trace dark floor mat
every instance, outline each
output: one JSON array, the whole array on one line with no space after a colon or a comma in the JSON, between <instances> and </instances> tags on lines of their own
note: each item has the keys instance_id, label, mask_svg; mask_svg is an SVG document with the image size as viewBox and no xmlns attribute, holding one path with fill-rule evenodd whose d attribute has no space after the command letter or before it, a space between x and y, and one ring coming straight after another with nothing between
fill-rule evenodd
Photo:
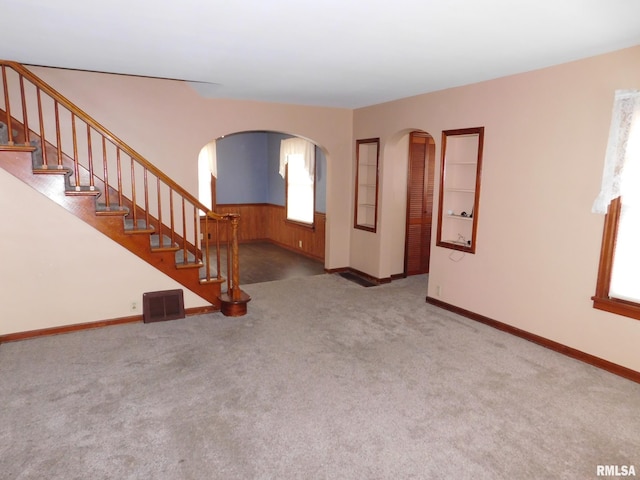
<instances>
[{"instance_id":1,"label":"dark floor mat","mask_svg":"<svg viewBox=\"0 0 640 480\"><path fill-rule=\"evenodd\" d=\"M340 275L341 276L346 279L365 287L368 287L377 286L377 284L370 281L364 278L350 272L341 272Z\"/></svg>"}]
</instances>

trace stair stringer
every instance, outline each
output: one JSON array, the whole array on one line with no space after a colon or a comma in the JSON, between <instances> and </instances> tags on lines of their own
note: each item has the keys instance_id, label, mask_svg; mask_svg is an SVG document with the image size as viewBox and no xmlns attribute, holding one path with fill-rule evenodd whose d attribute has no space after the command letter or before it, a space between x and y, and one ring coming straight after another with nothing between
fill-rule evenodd
<instances>
[{"instance_id":1,"label":"stair stringer","mask_svg":"<svg viewBox=\"0 0 640 480\"><path fill-rule=\"evenodd\" d=\"M175 253L170 251L155 251L151 250L150 233L125 233L123 215L96 215L96 193L68 195L65 192L65 172L61 170L59 175L51 174L34 174L32 167L31 149L23 147L4 147L0 152L0 166L16 177L88 224L191 291L209 302L219 311L220 307L221 284L217 281L204 283L199 280L199 268L177 268L175 260Z\"/></svg>"}]
</instances>

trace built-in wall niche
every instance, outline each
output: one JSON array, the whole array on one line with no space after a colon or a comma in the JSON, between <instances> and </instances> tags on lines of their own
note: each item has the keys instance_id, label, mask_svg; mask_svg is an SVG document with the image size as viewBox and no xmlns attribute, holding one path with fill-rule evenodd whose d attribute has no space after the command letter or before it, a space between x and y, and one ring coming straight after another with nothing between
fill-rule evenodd
<instances>
[{"instance_id":1,"label":"built-in wall niche","mask_svg":"<svg viewBox=\"0 0 640 480\"><path fill-rule=\"evenodd\" d=\"M442 247L458 250L470 253L475 253L477 241L476 235L478 222L481 176L484 131L484 127L460 129L442 131L442 149L438 224L436 245Z\"/></svg>"},{"instance_id":2,"label":"built-in wall niche","mask_svg":"<svg viewBox=\"0 0 640 480\"><path fill-rule=\"evenodd\" d=\"M355 209L354 228L372 232L376 232L377 224L378 192L379 138L356 140L356 172L355 195Z\"/></svg>"}]
</instances>

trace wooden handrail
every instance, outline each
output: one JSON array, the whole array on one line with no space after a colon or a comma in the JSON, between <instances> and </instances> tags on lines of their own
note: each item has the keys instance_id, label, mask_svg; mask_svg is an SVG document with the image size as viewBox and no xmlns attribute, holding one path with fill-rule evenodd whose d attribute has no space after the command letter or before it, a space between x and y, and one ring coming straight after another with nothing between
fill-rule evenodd
<instances>
[{"instance_id":1,"label":"wooden handrail","mask_svg":"<svg viewBox=\"0 0 640 480\"><path fill-rule=\"evenodd\" d=\"M53 98L75 115L107 138L113 143L142 165L168 185L177 193L188 200L200 210L206 212L210 210L195 197L147 160L118 137L105 127L91 117L85 112L74 104L59 92L44 82L23 66L20 64L12 61L0 60L0 65L8 66L26 78L38 88Z\"/></svg>"}]
</instances>

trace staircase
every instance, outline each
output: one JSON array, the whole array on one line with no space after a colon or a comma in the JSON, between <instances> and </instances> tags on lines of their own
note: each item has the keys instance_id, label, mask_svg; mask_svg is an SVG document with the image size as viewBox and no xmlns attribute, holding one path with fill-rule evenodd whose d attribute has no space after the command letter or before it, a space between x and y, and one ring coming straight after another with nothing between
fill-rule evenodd
<instances>
[{"instance_id":1,"label":"staircase","mask_svg":"<svg viewBox=\"0 0 640 480\"><path fill-rule=\"evenodd\" d=\"M183 188L104 127L20 64L0 60L2 91L0 95L0 166L196 294L210 302L214 308L229 316L245 315L250 297L240 289L237 235L239 216L234 214L219 215L211 211Z\"/></svg>"}]
</instances>

